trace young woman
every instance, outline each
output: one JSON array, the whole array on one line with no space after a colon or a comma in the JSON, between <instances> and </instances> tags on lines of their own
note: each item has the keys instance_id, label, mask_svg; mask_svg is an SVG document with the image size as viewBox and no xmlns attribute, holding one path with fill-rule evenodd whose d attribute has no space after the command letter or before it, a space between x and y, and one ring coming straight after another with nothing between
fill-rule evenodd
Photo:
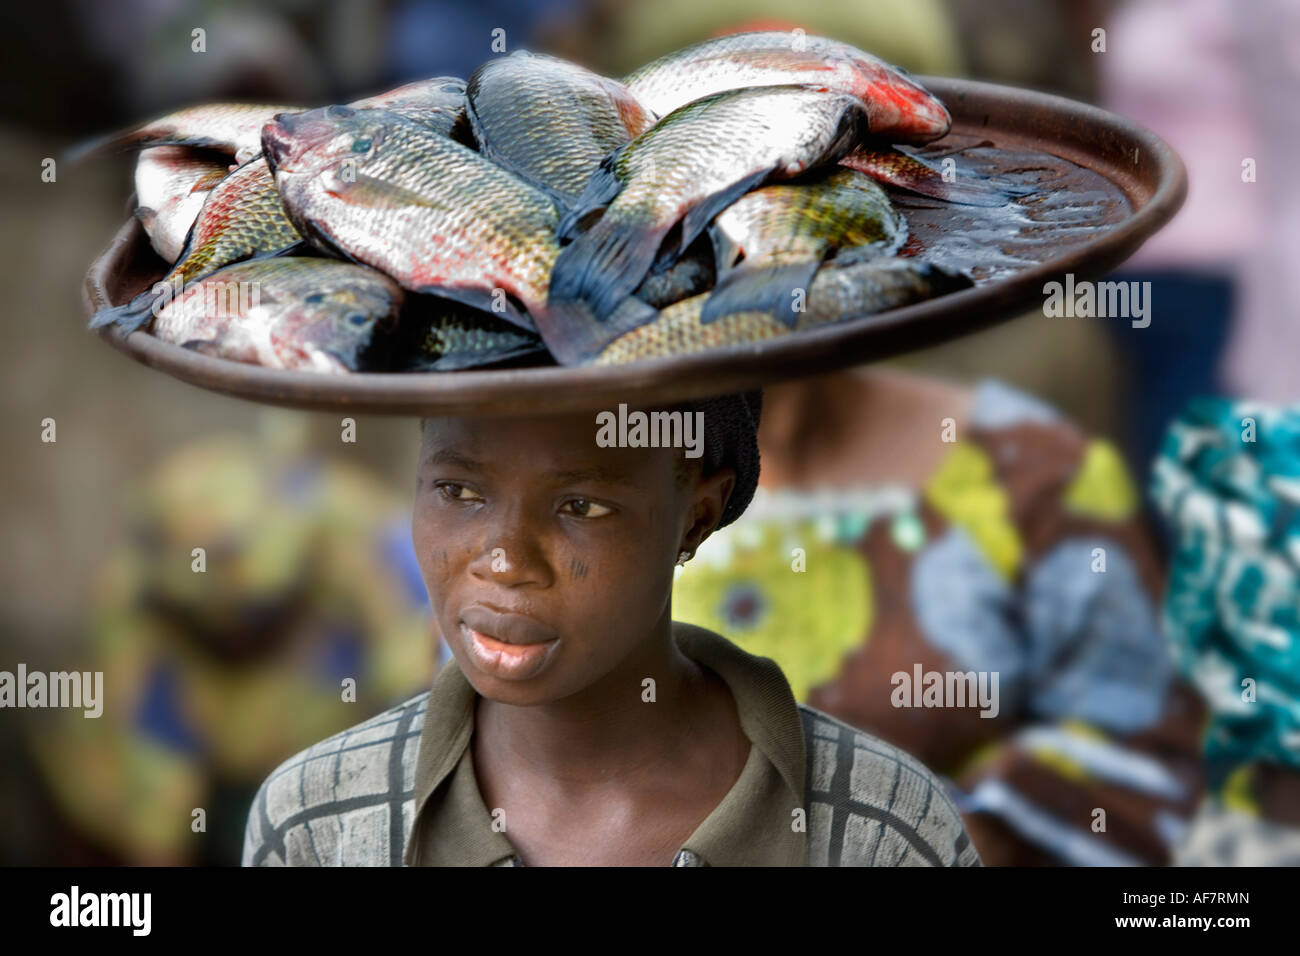
<instances>
[{"instance_id":1,"label":"young woman","mask_svg":"<svg viewBox=\"0 0 1300 956\"><path fill-rule=\"evenodd\" d=\"M943 785L913 757L796 701L780 669L708 630L673 623L671 597L674 567L690 558L712 532L740 516L757 486L759 396L751 393L661 410L702 417L704 454L694 459L681 447L604 447L598 412L503 420L430 419L424 422L412 535L437 622L454 655L427 693L287 760L263 783L250 813L244 853L245 865L612 865L980 865L978 856Z\"/></svg>"}]
</instances>

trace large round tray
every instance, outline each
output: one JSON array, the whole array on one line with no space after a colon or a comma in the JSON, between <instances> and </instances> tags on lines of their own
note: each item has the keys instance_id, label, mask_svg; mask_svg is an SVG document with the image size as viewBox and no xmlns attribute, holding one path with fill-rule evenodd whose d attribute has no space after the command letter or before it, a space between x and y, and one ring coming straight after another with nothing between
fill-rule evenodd
<instances>
[{"instance_id":1,"label":"large round tray","mask_svg":"<svg viewBox=\"0 0 1300 956\"><path fill-rule=\"evenodd\" d=\"M277 370L205 356L138 331L124 337L113 326L100 331L110 343L138 361L191 384L254 401L284 406L357 413L489 415L557 412L610 407L620 402L652 404L745 390L772 382L862 363L944 341L1009 318L1044 299L1044 284L1073 272L1076 281L1099 277L1119 265L1176 212L1186 193L1185 169L1172 149L1150 131L1105 110L1046 94L959 79L923 77L921 81L945 103L953 117L952 133L923 151L933 157L969 149L1048 154L1068 161L1077 175L1056 175L1054 189L1086 192L1094 217L1034 224L1034 262L984 278L975 287L917 304L759 342L619 366L545 367L451 372L334 375ZM85 301L89 311L126 301L161 277L165 269L133 218L125 224L86 276ZM914 235L906 254L926 254L927 247L969 227L970 208L907 197L900 200ZM999 258L996 241L982 237L994 259ZM962 248L977 255L980 247L968 241Z\"/></svg>"}]
</instances>

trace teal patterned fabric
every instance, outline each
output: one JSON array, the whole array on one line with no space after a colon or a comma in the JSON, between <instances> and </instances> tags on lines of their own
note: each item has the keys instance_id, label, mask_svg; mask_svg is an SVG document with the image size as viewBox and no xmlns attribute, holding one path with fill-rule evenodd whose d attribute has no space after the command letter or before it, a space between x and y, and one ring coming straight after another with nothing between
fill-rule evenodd
<instances>
[{"instance_id":1,"label":"teal patterned fabric","mask_svg":"<svg viewBox=\"0 0 1300 956\"><path fill-rule=\"evenodd\" d=\"M1300 769L1300 405L1280 408L1214 399L1195 400L1168 431L1153 474L1152 493L1156 504L1174 531L1175 545L1164 612L1165 625L1180 669L1205 697L1213 713L1205 745L1211 785L1217 789L1232 770L1255 760Z\"/></svg>"}]
</instances>

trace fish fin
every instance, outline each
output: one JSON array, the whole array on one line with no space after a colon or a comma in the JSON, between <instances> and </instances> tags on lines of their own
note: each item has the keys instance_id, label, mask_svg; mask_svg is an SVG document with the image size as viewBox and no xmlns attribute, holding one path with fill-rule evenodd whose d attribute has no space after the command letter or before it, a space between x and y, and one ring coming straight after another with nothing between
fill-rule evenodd
<instances>
[{"instance_id":1,"label":"fish fin","mask_svg":"<svg viewBox=\"0 0 1300 956\"><path fill-rule=\"evenodd\" d=\"M220 349L217 343L211 340L205 339L191 339L181 343L181 347L202 354L214 357L221 357Z\"/></svg>"},{"instance_id":2,"label":"fish fin","mask_svg":"<svg viewBox=\"0 0 1300 956\"><path fill-rule=\"evenodd\" d=\"M820 259L782 264L771 267L743 266L734 269L721 278L701 309L700 324L708 324L725 315L748 311L760 311L772 316L791 328L796 327L800 313L796 308L796 291L802 290L805 300L815 273L821 265Z\"/></svg>"},{"instance_id":3,"label":"fish fin","mask_svg":"<svg viewBox=\"0 0 1300 956\"><path fill-rule=\"evenodd\" d=\"M630 293L640 285L655 260L657 251L667 228L658 225L622 224L607 214L594 226L560 251L553 268L547 304L585 302L597 323L607 321Z\"/></svg>"},{"instance_id":4,"label":"fish fin","mask_svg":"<svg viewBox=\"0 0 1300 956\"><path fill-rule=\"evenodd\" d=\"M736 243L715 223L710 225L707 229L714 256L716 273L720 276L733 267L741 256L744 250Z\"/></svg>"},{"instance_id":5,"label":"fish fin","mask_svg":"<svg viewBox=\"0 0 1300 956\"><path fill-rule=\"evenodd\" d=\"M582 302L568 302L555 305L549 304L535 316L542 340L556 361L563 365L584 365L600 354L608 344L626 332L655 320L659 314L658 310L636 298L626 297L605 321L598 321L587 304Z\"/></svg>"},{"instance_id":6,"label":"fish fin","mask_svg":"<svg viewBox=\"0 0 1300 956\"><path fill-rule=\"evenodd\" d=\"M695 239L712 221L716 216L742 196L758 186L770 175L773 169L769 168L750 174L723 190L710 196L687 212L682 221L682 230L677 250L685 250Z\"/></svg>"},{"instance_id":7,"label":"fish fin","mask_svg":"<svg viewBox=\"0 0 1300 956\"><path fill-rule=\"evenodd\" d=\"M615 164L624 147L619 147L604 158L593 173L581 196L566 203L567 212L562 217L557 230L557 236L562 242L575 239L579 234L579 224L590 214L610 204L624 187L614 171Z\"/></svg>"},{"instance_id":8,"label":"fish fin","mask_svg":"<svg viewBox=\"0 0 1300 956\"><path fill-rule=\"evenodd\" d=\"M506 347L478 352L448 352L431 361L418 359L408 370L413 371L452 371L494 365L532 355L541 355L547 353L546 347L539 341L522 342Z\"/></svg>"},{"instance_id":9,"label":"fish fin","mask_svg":"<svg viewBox=\"0 0 1300 956\"><path fill-rule=\"evenodd\" d=\"M297 256L309 252L312 248L311 242L303 237L294 242L276 249L259 251L238 261L243 262L290 256ZM226 263L230 265L235 263Z\"/></svg>"},{"instance_id":10,"label":"fish fin","mask_svg":"<svg viewBox=\"0 0 1300 956\"><path fill-rule=\"evenodd\" d=\"M497 311L494 306L498 300L492 291L474 288L428 285L415 287L410 290L420 294L427 294L451 300L489 314L496 319L503 320L519 328L536 333L537 329L533 319L511 299L510 295L505 296L506 312Z\"/></svg>"},{"instance_id":11,"label":"fish fin","mask_svg":"<svg viewBox=\"0 0 1300 956\"><path fill-rule=\"evenodd\" d=\"M385 209L401 206L421 206L440 210L443 206L406 188L362 173L357 173L355 181L343 183L339 188L338 194L348 202L361 206Z\"/></svg>"},{"instance_id":12,"label":"fish fin","mask_svg":"<svg viewBox=\"0 0 1300 956\"><path fill-rule=\"evenodd\" d=\"M207 172L194 184L190 190L191 194L202 191L209 191L229 175L230 170L226 168L216 169Z\"/></svg>"},{"instance_id":13,"label":"fish fin","mask_svg":"<svg viewBox=\"0 0 1300 956\"><path fill-rule=\"evenodd\" d=\"M835 251L833 261L839 264L850 264L889 258L897 251L898 244L878 242L874 242L863 245L844 247Z\"/></svg>"},{"instance_id":14,"label":"fish fin","mask_svg":"<svg viewBox=\"0 0 1300 956\"><path fill-rule=\"evenodd\" d=\"M118 306L103 308L97 311L88 324L87 328L93 330L112 325L117 325L124 335L128 335L138 329L152 318L152 308L155 297L151 289L139 294L129 302Z\"/></svg>"},{"instance_id":15,"label":"fish fin","mask_svg":"<svg viewBox=\"0 0 1300 956\"><path fill-rule=\"evenodd\" d=\"M908 152L892 148L860 148L841 158L840 164L863 173L882 183L907 191L956 204L990 208L1002 206L1016 198L1032 192L1032 188L1019 185L997 177L985 177L964 171L954 182L945 182L941 170L927 161ZM904 156L905 162L900 165L896 156Z\"/></svg>"}]
</instances>

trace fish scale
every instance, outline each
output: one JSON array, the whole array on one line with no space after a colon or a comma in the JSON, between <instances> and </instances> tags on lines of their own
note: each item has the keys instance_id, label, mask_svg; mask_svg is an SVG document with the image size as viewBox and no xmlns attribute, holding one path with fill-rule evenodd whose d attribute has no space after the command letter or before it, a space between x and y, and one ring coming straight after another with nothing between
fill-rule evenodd
<instances>
[{"instance_id":1,"label":"fish scale","mask_svg":"<svg viewBox=\"0 0 1300 956\"><path fill-rule=\"evenodd\" d=\"M218 357L283 369L307 369L335 373L359 370L361 354L371 345L375 332L394 322L404 297L396 284L379 272L353 264L318 258L285 257L234 264L197 281L159 310L152 333L160 339Z\"/></svg>"},{"instance_id":2,"label":"fish scale","mask_svg":"<svg viewBox=\"0 0 1300 956\"><path fill-rule=\"evenodd\" d=\"M585 305L589 318L575 308L563 328L542 315L538 329L560 361L568 365L591 357L616 336L654 315L628 309L626 301L659 255L661 242L678 222L682 224L676 247L686 248L718 212L769 178L790 178L813 166L834 161L856 141L866 119L861 101L850 95L807 86L782 86L722 92L679 108L605 160L560 228L566 236L588 215L604 206L602 218L559 253L550 287L550 305ZM670 264L676 250L665 253Z\"/></svg>"},{"instance_id":3,"label":"fish scale","mask_svg":"<svg viewBox=\"0 0 1300 956\"><path fill-rule=\"evenodd\" d=\"M469 148L378 109L285 117L282 124L268 124L264 143L273 160L281 196L294 218L345 255L380 269L414 292L434 292L492 312L498 289L516 298L529 313L544 308L551 270L560 249L555 234L559 216L552 199ZM533 322L511 306L501 316L531 330ZM343 160L352 159L353 182L341 176ZM293 132L299 127L317 137L310 142Z\"/></svg>"},{"instance_id":4,"label":"fish scale","mask_svg":"<svg viewBox=\"0 0 1300 956\"><path fill-rule=\"evenodd\" d=\"M706 40L655 60L627 76L623 82L643 104L663 116L687 103L726 90L794 83L821 85L858 96L869 114L871 135L893 142L927 143L948 133L952 118L941 102L899 69L848 44L822 37L787 32L765 31L729 35Z\"/></svg>"},{"instance_id":5,"label":"fish scale","mask_svg":"<svg viewBox=\"0 0 1300 956\"><path fill-rule=\"evenodd\" d=\"M795 330L806 330L845 319L870 315L971 286L971 280L963 274L921 261L905 258L888 258L855 263L827 263L818 270L808 290L805 310L801 312ZM707 293L680 302L661 311L656 319L626 333L609 344L593 362L598 365L621 364L721 347L753 343L785 335L793 331L782 318L758 309L727 314L708 324L700 319L708 297Z\"/></svg>"},{"instance_id":6,"label":"fish scale","mask_svg":"<svg viewBox=\"0 0 1300 956\"><path fill-rule=\"evenodd\" d=\"M623 85L557 58L518 52L488 61L471 76L467 86L470 120L482 153L533 184L570 203L581 195L597 166L606 155L650 127L656 119Z\"/></svg>"}]
</instances>

